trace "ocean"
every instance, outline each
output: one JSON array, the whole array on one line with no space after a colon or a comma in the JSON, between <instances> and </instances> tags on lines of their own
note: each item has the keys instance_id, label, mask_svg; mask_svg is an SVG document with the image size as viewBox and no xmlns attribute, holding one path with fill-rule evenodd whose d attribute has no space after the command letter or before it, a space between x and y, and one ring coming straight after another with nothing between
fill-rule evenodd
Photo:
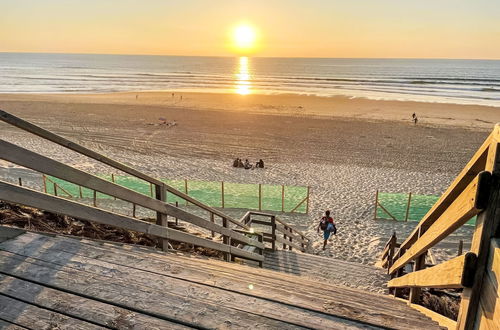
<instances>
[{"instance_id":1,"label":"ocean","mask_svg":"<svg viewBox=\"0 0 500 330\"><path fill-rule=\"evenodd\" d=\"M212 92L245 94L274 94L287 93L326 96L341 96L389 100L404 100L500 106L500 60L393 59L290 58L162 56L124 55L56 54L27 53L0 53L0 93L102 93L132 91L169 91Z\"/></svg>"}]
</instances>

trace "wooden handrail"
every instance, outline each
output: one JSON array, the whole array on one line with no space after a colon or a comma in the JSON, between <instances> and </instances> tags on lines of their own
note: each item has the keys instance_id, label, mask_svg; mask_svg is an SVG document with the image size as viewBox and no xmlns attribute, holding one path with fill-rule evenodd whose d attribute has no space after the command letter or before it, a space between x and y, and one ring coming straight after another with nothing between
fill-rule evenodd
<instances>
[{"instance_id":1,"label":"wooden handrail","mask_svg":"<svg viewBox=\"0 0 500 330\"><path fill-rule=\"evenodd\" d=\"M231 217L215 209L208 206L155 178L145 174L129 166L114 160L106 156L89 149L67 139L13 115L5 111L0 109L0 120L45 139L93 159L112 167L160 187L164 187L167 191L176 195L205 210L228 220L237 226L247 229L250 229Z\"/></svg>"},{"instance_id":2,"label":"wooden handrail","mask_svg":"<svg viewBox=\"0 0 500 330\"><path fill-rule=\"evenodd\" d=\"M418 225L401 245L401 249L406 249L418 239L419 228L421 227L425 228L430 226L446 209L458 196L467 185L482 171L486 168L486 164L489 146L497 134L496 132L500 130L499 125L497 124L494 132L489 135L488 137L457 177L434 205L421 220Z\"/></svg>"},{"instance_id":3,"label":"wooden handrail","mask_svg":"<svg viewBox=\"0 0 500 330\"><path fill-rule=\"evenodd\" d=\"M12 203L19 203L28 206L45 210L56 213L100 223L148 234L164 239L183 242L227 253L244 258L259 261L264 261L264 256L243 250L233 246L220 243L173 229L110 212L73 201L41 193L31 189L14 185L0 181L0 199Z\"/></svg>"},{"instance_id":4,"label":"wooden handrail","mask_svg":"<svg viewBox=\"0 0 500 330\"><path fill-rule=\"evenodd\" d=\"M235 232L228 228L219 225L159 200L150 197L77 169L33 152L0 139L0 158L19 165L47 174L51 175L72 183L83 186L137 205L153 210L162 214L172 216L194 224L198 226L230 237L234 239L264 249L264 245Z\"/></svg>"},{"instance_id":5,"label":"wooden handrail","mask_svg":"<svg viewBox=\"0 0 500 330\"><path fill-rule=\"evenodd\" d=\"M13 115L5 111L0 109L0 120L50 141L74 151L124 172L156 185L161 185L164 183L129 166L114 160L106 156L80 145L49 131Z\"/></svg>"},{"instance_id":6,"label":"wooden handrail","mask_svg":"<svg viewBox=\"0 0 500 330\"><path fill-rule=\"evenodd\" d=\"M495 242L491 238L499 234L500 222L498 216L500 212L500 124L497 124L493 131L451 185L424 217L413 231L401 245L397 253L392 257L390 253L391 239L386 245L382 254L383 265L388 265L392 277L387 286L393 289L396 296L396 288L410 288L409 305L420 310L450 328L469 329L488 327L500 318L500 310L494 313L492 308L500 302L497 293L497 288L489 280L493 274L500 273L500 260L495 268L488 264L494 254L500 255L500 250L490 251ZM452 233L474 215L477 215L476 223L471 245L470 252L426 269L424 257L434 245ZM455 322L418 305L420 291L422 287L441 288L463 288L458 318ZM405 275L402 268L414 259L413 271Z\"/></svg>"},{"instance_id":7,"label":"wooden handrail","mask_svg":"<svg viewBox=\"0 0 500 330\"><path fill-rule=\"evenodd\" d=\"M276 219L276 221L285 226L290 227L298 234L304 239L307 239L306 235L300 231L292 227L287 223L282 220L276 216L275 217ZM254 211L250 211L247 213L250 213L252 215L259 215L269 217L275 216L273 214L271 214L263 212Z\"/></svg>"},{"instance_id":8,"label":"wooden handrail","mask_svg":"<svg viewBox=\"0 0 500 330\"><path fill-rule=\"evenodd\" d=\"M270 226L272 229L272 233L262 233L267 238L263 241L271 242L274 250L277 242L283 243L283 247L287 246L291 249L292 247L304 252L309 240L301 233L296 230L288 224L275 216L275 215L267 213L255 211L248 211L240 220L249 224L253 224L252 223L261 225ZM252 214L253 215L263 216L271 218L271 222L267 221L257 220L251 218ZM277 232L284 234L287 238L276 235ZM279 221L279 224L275 223ZM292 240L295 239L295 242Z\"/></svg>"},{"instance_id":9,"label":"wooden handrail","mask_svg":"<svg viewBox=\"0 0 500 330\"><path fill-rule=\"evenodd\" d=\"M400 258L396 260L389 271L391 275L410 261L418 257L424 253L430 248L439 242L465 223L480 211L476 206L476 199L479 177L476 177L467 187L450 205L441 215L421 236L414 244L410 246Z\"/></svg>"},{"instance_id":10,"label":"wooden handrail","mask_svg":"<svg viewBox=\"0 0 500 330\"><path fill-rule=\"evenodd\" d=\"M476 255L472 253L467 253L467 254L453 258L434 267L412 272L403 276L395 278L389 281L387 286L390 288L413 287L452 288L462 288L468 284L464 283L464 279L467 280L471 275L466 273L471 270L471 266L469 266L475 262Z\"/></svg>"}]
</instances>

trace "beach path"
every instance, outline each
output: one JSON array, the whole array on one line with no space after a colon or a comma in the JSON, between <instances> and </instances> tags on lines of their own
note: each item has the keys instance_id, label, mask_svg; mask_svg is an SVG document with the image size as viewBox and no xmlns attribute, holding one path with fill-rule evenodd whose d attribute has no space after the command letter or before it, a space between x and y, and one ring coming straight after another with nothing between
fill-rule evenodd
<instances>
[{"instance_id":1,"label":"beach path","mask_svg":"<svg viewBox=\"0 0 500 330\"><path fill-rule=\"evenodd\" d=\"M420 328L431 329L440 327L424 315L392 297L329 284L299 276L184 254L160 252L149 248L42 234L4 227L0 227L0 318L7 324L45 328L56 324L60 329L115 328L208 328L232 329L243 328L299 328L346 329L386 327L404 329Z\"/></svg>"}]
</instances>

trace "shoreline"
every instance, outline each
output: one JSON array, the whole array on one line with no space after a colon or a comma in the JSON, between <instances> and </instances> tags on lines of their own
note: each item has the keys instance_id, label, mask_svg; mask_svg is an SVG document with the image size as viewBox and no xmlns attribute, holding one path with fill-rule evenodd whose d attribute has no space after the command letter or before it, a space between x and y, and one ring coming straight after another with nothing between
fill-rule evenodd
<instances>
[{"instance_id":1,"label":"shoreline","mask_svg":"<svg viewBox=\"0 0 500 330\"><path fill-rule=\"evenodd\" d=\"M73 104L88 104L146 106L156 107L174 110L191 110L237 112L244 112L250 114L319 118L347 118L354 119L411 123L411 114L416 113L419 120L418 125L468 128L472 129L489 130L500 120L500 107L481 105L471 105L448 103L385 100L374 100L369 98L340 96L322 96L295 94L257 94L241 95L233 93L207 93L171 91L167 92L124 92L91 94L39 93L0 94L0 108L6 108L10 102L33 102Z\"/></svg>"}]
</instances>

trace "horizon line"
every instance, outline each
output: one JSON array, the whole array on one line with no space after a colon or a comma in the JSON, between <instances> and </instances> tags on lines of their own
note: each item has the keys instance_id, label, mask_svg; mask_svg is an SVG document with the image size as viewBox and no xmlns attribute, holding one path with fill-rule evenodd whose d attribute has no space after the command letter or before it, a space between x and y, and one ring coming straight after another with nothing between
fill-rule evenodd
<instances>
[{"instance_id":1,"label":"horizon line","mask_svg":"<svg viewBox=\"0 0 500 330\"><path fill-rule=\"evenodd\" d=\"M21 51L0 51L0 54L53 54L76 55L96 55L119 56L155 56L162 57L160 56L171 57L209 57L232 58L246 57L261 58L285 58L308 59L392 59L396 60L401 59L413 59L436 60L475 60L498 61L500 60L500 58L458 58L436 57L345 57L301 56L262 56L240 55L183 55L161 54L147 54L113 53L94 53L90 52L86 53L82 52L43 52Z\"/></svg>"}]
</instances>

